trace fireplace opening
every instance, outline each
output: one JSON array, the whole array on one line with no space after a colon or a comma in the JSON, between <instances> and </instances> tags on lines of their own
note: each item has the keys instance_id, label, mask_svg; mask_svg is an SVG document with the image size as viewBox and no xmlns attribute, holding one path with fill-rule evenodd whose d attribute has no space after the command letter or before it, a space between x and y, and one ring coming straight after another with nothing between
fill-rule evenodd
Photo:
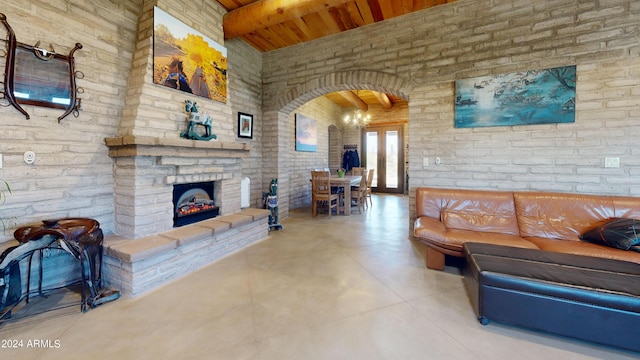
<instances>
[{"instance_id":1,"label":"fireplace opening","mask_svg":"<svg viewBox=\"0 0 640 360\"><path fill-rule=\"evenodd\" d=\"M173 188L174 222L174 227L179 227L215 217L219 215L219 207L215 205L214 190L215 182L211 181L185 184L175 184Z\"/></svg>"}]
</instances>

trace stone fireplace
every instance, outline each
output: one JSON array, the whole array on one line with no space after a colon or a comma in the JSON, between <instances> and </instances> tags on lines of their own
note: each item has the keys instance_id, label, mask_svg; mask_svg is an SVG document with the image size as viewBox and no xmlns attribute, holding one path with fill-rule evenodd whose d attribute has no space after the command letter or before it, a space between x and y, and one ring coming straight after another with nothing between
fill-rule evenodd
<instances>
[{"instance_id":1,"label":"stone fireplace","mask_svg":"<svg viewBox=\"0 0 640 360\"><path fill-rule=\"evenodd\" d=\"M242 168L242 159L248 155L251 149L249 143L228 143L216 141L200 141L171 138L126 135L121 137L109 138L105 139L111 157L115 159L114 179L115 185L115 230L118 235L130 238L137 238L169 230L174 227L175 207L173 203L173 185L215 181L214 201L220 215L238 212L241 208L240 195Z\"/></svg>"},{"instance_id":2,"label":"stone fireplace","mask_svg":"<svg viewBox=\"0 0 640 360\"><path fill-rule=\"evenodd\" d=\"M129 135L106 139L110 155L115 161L114 170L115 194L115 233L105 237L105 245L103 274L106 285L120 290L124 296L136 296L193 271L231 253L268 237L268 210L251 208L241 209L241 190L242 160L251 152L250 144L213 141L200 141L160 137ZM175 209L181 205L187 213L194 207L207 209L203 214L214 211L217 216L187 225L174 227ZM184 190L174 205L174 192L176 188Z\"/></svg>"}]
</instances>

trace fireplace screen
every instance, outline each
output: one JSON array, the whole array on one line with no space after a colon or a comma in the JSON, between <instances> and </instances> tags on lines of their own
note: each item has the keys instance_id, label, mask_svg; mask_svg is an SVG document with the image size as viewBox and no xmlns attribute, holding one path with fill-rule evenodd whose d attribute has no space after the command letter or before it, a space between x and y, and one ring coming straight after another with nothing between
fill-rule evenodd
<instances>
[{"instance_id":1,"label":"fireplace screen","mask_svg":"<svg viewBox=\"0 0 640 360\"><path fill-rule=\"evenodd\" d=\"M214 191L214 182L205 182L201 183L179 184L174 185L173 197L174 209L174 227L178 227L211 218L216 217L219 213L219 207L215 206Z\"/></svg>"}]
</instances>

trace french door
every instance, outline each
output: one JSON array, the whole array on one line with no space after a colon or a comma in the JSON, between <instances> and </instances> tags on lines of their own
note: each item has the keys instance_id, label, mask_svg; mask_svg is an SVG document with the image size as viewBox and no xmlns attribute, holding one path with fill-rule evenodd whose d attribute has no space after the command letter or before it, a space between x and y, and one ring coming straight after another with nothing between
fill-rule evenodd
<instances>
[{"instance_id":1,"label":"french door","mask_svg":"<svg viewBox=\"0 0 640 360\"><path fill-rule=\"evenodd\" d=\"M404 193L404 139L402 126L386 126L384 127L370 127L363 129L362 133L363 155L364 158L362 162L367 169L375 169L372 187L374 192L389 193Z\"/></svg>"}]
</instances>

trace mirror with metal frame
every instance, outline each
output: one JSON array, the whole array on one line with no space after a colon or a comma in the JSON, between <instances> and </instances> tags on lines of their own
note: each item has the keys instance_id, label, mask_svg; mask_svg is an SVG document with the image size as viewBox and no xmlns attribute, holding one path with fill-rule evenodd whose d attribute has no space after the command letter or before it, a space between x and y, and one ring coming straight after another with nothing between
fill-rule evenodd
<instances>
[{"instance_id":1,"label":"mirror with metal frame","mask_svg":"<svg viewBox=\"0 0 640 360\"><path fill-rule=\"evenodd\" d=\"M6 41L4 85L2 96L6 101L29 119L30 117L21 104L61 109L65 110L64 114L57 118L59 122L68 115L72 113L77 117L79 113L81 102L77 97L78 93L82 93L83 89L76 86L76 79L85 76L80 72L75 70L75 64L73 54L83 46L78 42L68 55L57 54L51 45L46 49L40 48L38 43L34 46L21 43L16 41L15 33L9 25L5 15L0 12L0 20L4 25L8 33L8 37Z\"/></svg>"}]
</instances>

